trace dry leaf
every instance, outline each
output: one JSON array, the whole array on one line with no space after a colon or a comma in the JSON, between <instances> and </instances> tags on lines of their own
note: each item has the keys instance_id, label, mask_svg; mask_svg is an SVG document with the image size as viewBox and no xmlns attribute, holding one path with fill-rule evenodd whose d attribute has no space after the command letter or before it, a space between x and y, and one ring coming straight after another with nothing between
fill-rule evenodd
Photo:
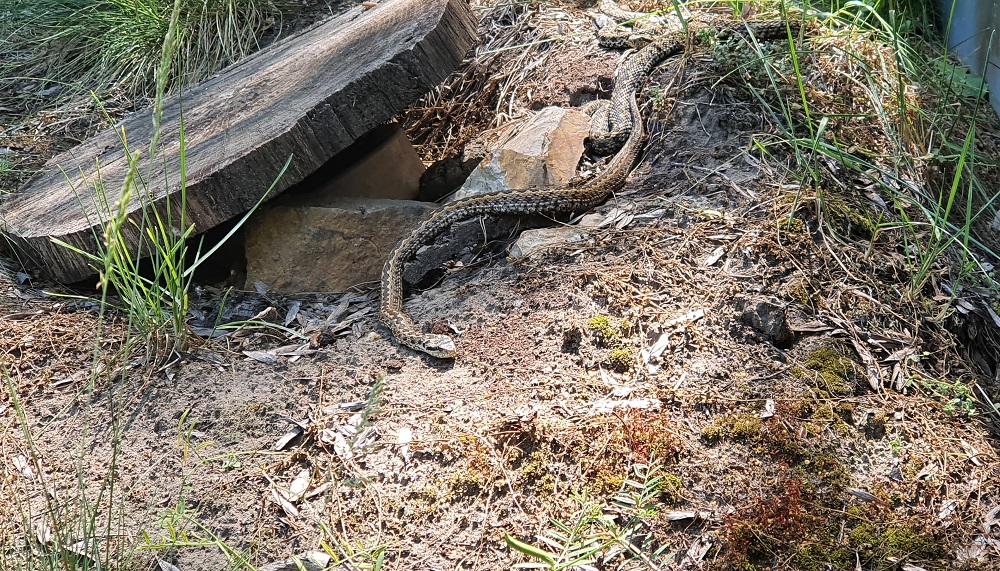
<instances>
[{"instance_id":1,"label":"dry leaf","mask_svg":"<svg viewBox=\"0 0 1000 571\"><path fill-rule=\"evenodd\" d=\"M864 490L859 489L855 488L848 488L847 491L850 494L864 501L868 502L876 500L876 496Z\"/></svg>"},{"instance_id":2,"label":"dry leaf","mask_svg":"<svg viewBox=\"0 0 1000 571\"><path fill-rule=\"evenodd\" d=\"M772 399L766 399L764 410L760 413L759 418L762 419L766 419L774 416L776 409L776 402Z\"/></svg>"},{"instance_id":3,"label":"dry leaf","mask_svg":"<svg viewBox=\"0 0 1000 571\"><path fill-rule=\"evenodd\" d=\"M669 333L663 333L652 346L649 351L649 358L651 359L660 357L668 346L669 344Z\"/></svg>"},{"instance_id":4,"label":"dry leaf","mask_svg":"<svg viewBox=\"0 0 1000 571\"><path fill-rule=\"evenodd\" d=\"M710 267L717 263L721 258L725 255L726 251L724 247L717 247L712 253L703 263L703 267Z\"/></svg>"},{"instance_id":5,"label":"dry leaf","mask_svg":"<svg viewBox=\"0 0 1000 571\"><path fill-rule=\"evenodd\" d=\"M301 306L301 302L297 301L292 301L289 305L289 307L284 320L283 325L287 327L293 320L295 320Z\"/></svg>"},{"instance_id":6,"label":"dry leaf","mask_svg":"<svg viewBox=\"0 0 1000 571\"><path fill-rule=\"evenodd\" d=\"M334 435L334 450L337 455L343 459L346 460L353 458L353 452L345 437L341 433L337 432Z\"/></svg>"},{"instance_id":7,"label":"dry leaf","mask_svg":"<svg viewBox=\"0 0 1000 571\"><path fill-rule=\"evenodd\" d=\"M270 491L271 491L272 498L282 509L288 516L297 518L299 514L297 509L279 490L272 486Z\"/></svg>"},{"instance_id":8,"label":"dry leaf","mask_svg":"<svg viewBox=\"0 0 1000 571\"><path fill-rule=\"evenodd\" d=\"M34 473L30 465L30 463L27 457L23 455L18 455L13 458L13 462L15 469L19 472L21 476L30 481L34 481Z\"/></svg>"},{"instance_id":9,"label":"dry leaf","mask_svg":"<svg viewBox=\"0 0 1000 571\"><path fill-rule=\"evenodd\" d=\"M310 470L307 469L303 470L294 478L289 487L288 499L293 502L296 502L300 500L308 489L310 481Z\"/></svg>"},{"instance_id":10,"label":"dry leaf","mask_svg":"<svg viewBox=\"0 0 1000 571\"><path fill-rule=\"evenodd\" d=\"M951 517L957 508L959 503L958 500L952 499L943 502L941 507L937 515L939 520L945 520Z\"/></svg>"},{"instance_id":11,"label":"dry leaf","mask_svg":"<svg viewBox=\"0 0 1000 571\"><path fill-rule=\"evenodd\" d=\"M707 534L697 538L692 542L680 564L681 568L688 566L693 566L700 567L699 563L703 560L712 547L712 543L710 538Z\"/></svg>"},{"instance_id":12,"label":"dry leaf","mask_svg":"<svg viewBox=\"0 0 1000 571\"><path fill-rule=\"evenodd\" d=\"M1000 506L997 506L987 513L984 518L983 529L985 533L989 534L995 525L1000 525Z\"/></svg>"},{"instance_id":13,"label":"dry leaf","mask_svg":"<svg viewBox=\"0 0 1000 571\"><path fill-rule=\"evenodd\" d=\"M396 444L400 446L399 451L399 455L403 458L404 462L409 462L411 455L409 445L413 439L413 433L411 429L404 426L399 429L397 433Z\"/></svg>"},{"instance_id":14,"label":"dry leaf","mask_svg":"<svg viewBox=\"0 0 1000 571\"><path fill-rule=\"evenodd\" d=\"M272 364L276 362L277 358L274 353L267 351L243 351L242 353L246 356L259 362L266 364Z\"/></svg>"},{"instance_id":15,"label":"dry leaf","mask_svg":"<svg viewBox=\"0 0 1000 571\"><path fill-rule=\"evenodd\" d=\"M34 527L35 536L38 542L43 545L51 545L53 538L53 532L51 527L44 521L37 523Z\"/></svg>"},{"instance_id":16,"label":"dry leaf","mask_svg":"<svg viewBox=\"0 0 1000 571\"><path fill-rule=\"evenodd\" d=\"M287 433L277 440L273 448L276 451L284 450L292 440L293 440L303 432L303 428L299 426L295 426Z\"/></svg>"}]
</instances>

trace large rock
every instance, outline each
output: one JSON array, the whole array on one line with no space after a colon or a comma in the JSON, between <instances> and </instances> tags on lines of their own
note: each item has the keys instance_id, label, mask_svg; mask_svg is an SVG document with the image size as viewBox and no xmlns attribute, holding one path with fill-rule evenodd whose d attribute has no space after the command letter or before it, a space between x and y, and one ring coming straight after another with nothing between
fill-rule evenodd
<instances>
[{"instance_id":1,"label":"large rock","mask_svg":"<svg viewBox=\"0 0 1000 571\"><path fill-rule=\"evenodd\" d=\"M283 293L310 291L343 291L357 284L378 281L386 256L400 238L438 207L432 204L410 201L349 198L332 198L324 204L280 204L261 212L249 223L246 234L247 288L252 289L255 282L263 282L270 289Z\"/></svg>"},{"instance_id":2,"label":"large rock","mask_svg":"<svg viewBox=\"0 0 1000 571\"><path fill-rule=\"evenodd\" d=\"M565 184L574 178L578 164L584 149L584 141L589 131L589 117L579 110L549 107L542 110L531 119L519 133L486 158L473 172L451 200L500 190Z\"/></svg>"}]
</instances>

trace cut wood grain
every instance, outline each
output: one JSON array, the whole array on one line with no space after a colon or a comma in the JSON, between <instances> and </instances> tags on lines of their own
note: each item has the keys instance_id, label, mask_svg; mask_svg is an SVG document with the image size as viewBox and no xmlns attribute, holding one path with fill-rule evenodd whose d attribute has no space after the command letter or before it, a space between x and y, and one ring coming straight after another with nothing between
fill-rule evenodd
<instances>
[{"instance_id":1,"label":"cut wood grain","mask_svg":"<svg viewBox=\"0 0 1000 571\"><path fill-rule=\"evenodd\" d=\"M465 0L385 0L371 10L358 8L268 48L207 81L165 101L162 125L162 151L153 161L143 160L142 172L158 210L165 211L168 194L172 210L178 208L180 185L179 129L182 112L187 144L187 218L199 233L245 213L263 196L291 154L291 166L273 190L275 195L297 183L368 130L389 119L438 84L459 65L475 39L475 20ZM115 129L109 129L48 161L43 171L0 204L2 229L22 252L48 275L66 283L94 275L85 258L51 242L55 237L88 252L97 252L94 225L108 215L97 204L93 182L100 176L112 204L119 196L129 164ZM151 110L129 117L117 126L126 132L130 148L146 156L152 136ZM128 205L131 218L138 220L142 212L138 199ZM138 246L138 232L132 232L131 247Z\"/></svg>"}]
</instances>

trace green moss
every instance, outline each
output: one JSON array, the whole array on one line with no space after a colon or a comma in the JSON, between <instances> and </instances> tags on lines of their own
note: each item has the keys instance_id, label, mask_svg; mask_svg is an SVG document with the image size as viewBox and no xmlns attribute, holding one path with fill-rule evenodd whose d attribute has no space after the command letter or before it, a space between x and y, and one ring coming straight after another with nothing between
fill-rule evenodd
<instances>
[{"instance_id":1,"label":"green moss","mask_svg":"<svg viewBox=\"0 0 1000 571\"><path fill-rule=\"evenodd\" d=\"M850 471L833 452L821 452L807 457L802 460L800 467L803 478L815 486L815 492L824 497L838 499L850 484Z\"/></svg>"},{"instance_id":2,"label":"green moss","mask_svg":"<svg viewBox=\"0 0 1000 571\"><path fill-rule=\"evenodd\" d=\"M815 409L815 404L810 400L803 399L795 402L788 405L788 414L794 418L799 419L806 419L810 417ZM799 371L803 371L802 369L798 369ZM793 375L795 372L793 369Z\"/></svg>"},{"instance_id":3,"label":"green moss","mask_svg":"<svg viewBox=\"0 0 1000 571\"><path fill-rule=\"evenodd\" d=\"M840 195L822 191L822 206L825 218L835 231L842 235L849 235L869 239L873 236L877 225L875 221L879 218L876 213L870 210L856 205Z\"/></svg>"},{"instance_id":4,"label":"green moss","mask_svg":"<svg viewBox=\"0 0 1000 571\"><path fill-rule=\"evenodd\" d=\"M757 441L761 436L761 420L755 415L749 414L739 416L734 418L729 431L729 438L736 440L742 440L750 442Z\"/></svg>"},{"instance_id":5,"label":"green moss","mask_svg":"<svg viewBox=\"0 0 1000 571\"><path fill-rule=\"evenodd\" d=\"M596 495L601 496L608 496L620 490L625 482L625 479L622 474L607 469L603 469L595 473L593 487Z\"/></svg>"},{"instance_id":6,"label":"green moss","mask_svg":"<svg viewBox=\"0 0 1000 571\"><path fill-rule=\"evenodd\" d=\"M632 350L623 348L619 348L611 351L609 355L609 360L611 364L616 370L623 371L628 370L634 362L635 356Z\"/></svg>"},{"instance_id":7,"label":"green moss","mask_svg":"<svg viewBox=\"0 0 1000 571\"><path fill-rule=\"evenodd\" d=\"M879 535L877 527L873 524L869 522L863 521L853 528L848 535L849 542L851 546L858 550L869 549L878 544Z\"/></svg>"},{"instance_id":8,"label":"green moss","mask_svg":"<svg viewBox=\"0 0 1000 571\"><path fill-rule=\"evenodd\" d=\"M799 280L790 284L786 290L787 294L794 300L801 305L808 308L813 308L814 304L813 305L812 293L805 280Z\"/></svg>"},{"instance_id":9,"label":"green moss","mask_svg":"<svg viewBox=\"0 0 1000 571\"><path fill-rule=\"evenodd\" d=\"M754 414L742 414L721 417L716 419L713 424L706 427L700 432L703 439L712 442L722 439L739 440L750 443L759 441L761 437L762 424L760 418Z\"/></svg>"},{"instance_id":10,"label":"green moss","mask_svg":"<svg viewBox=\"0 0 1000 571\"><path fill-rule=\"evenodd\" d=\"M622 329L619 325L613 324L610 318L606 315L597 315L588 320L588 326L596 335L600 341L606 344L611 345L615 344L621 341L622 335Z\"/></svg>"},{"instance_id":11,"label":"green moss","mask_svg":"<svg viewBox=\"0 0 1000 571\"><path fill-rule=\"evenodd\" d=\"M457 472L452 474L446 478L446 492L439 499L447 501L452 501L458 497L478 495L483 488L484 480L481 474L470 470Z\"/></svg>"},{"instance_id":12,"label":"green moss","mask_svg":"<svg viewBox=\"0 0 1000 571\"><path fill-rule=\"evenodd\" d=\"M527 457L521 467L519 473L519 482L528 487L542 494L550 494L554 492L555 488L555 481L547 466L548 462L548 458L545 452L540 450L536 450Z\"/></svg>"},{"instance_id":13,"label":"green moss","mask_svg":"<svg viewBox=\"0 0 1000 571\"><path fill-rule=\"evenodd\" d=\"M710 443L714 443L724 439L727 433L722 426L721 427L716 420L716 422L703 428L700 433L701 438Z\"/></svg>"},{"instance_id":14,"label":"green moss","mask_svg":"<svg viewBox=\"0 0 1000 571\"><path fill-rule=\"evenodd\" d=\"M808 382L816 388L821 398L827 398L831 396L849 396L855 393L859 368L855 362L846 356L847 348L841 343L836 342L817 348L809 355L805 364L805 371L800 367L793 368L792 373L795 377Z\"/></svg>"},{"instance_id":15,"label":"green moss","mask_svg":"<svg viewBox=\"0 0 1000 571\"><path fill-rule=\"evenodd\" d=\"M886 433L886 424L888 420L888 416L885 411L879 410L869 415L866 420L864 428L866 437L873 439L880 439L884 437Z\"/></svg>"},{"instance_id":16,"label":"green moss","mask_svg":"<svg viewBox=\"0 0 1000 571\"><path fill-rule=\"evenodd\" d=\"M665 502L670 504L675 503L681 499L679 492L683 489L683 482L681 478L671 473L663 473L662 478L658 486L659 491Z\"/></svg>"},{"instance_id":17,"label":"green moss","mask_svg":"<svg viewBox=\"0 0 1000 571\"><path fill-rule=\"evenodd\" d=\"M921 473L926 465L923 459L917 455L911 455L900 467L901 472L905 478L912 480L916 479ZM933 476L927 475L928 479L933 479Z\"/></svg>"},{"instance_id":18,"label":"green moss","mask_svg":"<svg viewBox=\"0 0 1000 571\"><path fill-rule=\"evenodd\" d=\"M822 404L814 410L810 419L817 422L812 422L806 427L810 434L817 435L822 434L825 429L828 428L841 435L846 435L851 433L852 429L835 410L833 406L829 404Z\"/></svg>"},{"instance_id":19,"label":"green moss","mask_svg":"<svg viewBox=\"0 0 1000 571\"><path fill-rule=\"evenodd\" d=\"M844 423L852 426L855 424L854 415L856 408L855 404L850 402L840 402L834 408L834 410L838 416L842 419Z\"/></svg>"},{"instance_id":20,"label":"green moss","mask_svg":"<svg viewBox=\"0 0 1000 571\"><path fill-rule=\"evenodd\" d=\"M788 434L782 436L766 440L767 449L772 455L780 457L790 461L798 461L805 453L803 446L798 442L792 439L792 435Z\"/></svg>"},{"instance_id":21,"label":"green moss","mask_svg":"<svg viewBox=\"0 0 1000 571\"><path fill-rule=\"evenodd\" d=\"M928 531L924 531L912 523L890 524L879 524L863 520L848 533L848 540L851 547L868 558L883 563L889 558L908 558L920 560L934 560L945 556L948 550Z\"/></svg>"},{"instance_id":22,"label":"green moss","mask_svg":"<svg viewBox=\"0 0 1000 571\"><path fill-rule=\"evenodd\" d=\"M929 533L925 533L910 525L892 526L884 531L883 538L887 557L914 557L918 559L934 559L944 556L946 552L945 548Z\"/></svg>"},{"instance_id":23,"label":"green moss","mask_svg":"<svg viewBox=\"0 0 1000 571\"><path fill-rule=\"evenodd\" d=\"M729 532L728 541L733 545L747 558L752 560L764 557L773 552L775 547L773 539L758 522L743 521L733 527Z\"/></svg>"},{"instance_id":24,"label":"green moss","mask_svg":"<svg viewBox=\"0 0 1000 571\"><path fill-rule=\"evenodd\" d=\"M626 339L629 326L628 322L624 320L616 322L606 315L598 315L588 319L588 326L593 333L598 344L610 348L607 358L612 367L620 371L625 371L632 367L635 360L635 354L633 350L626 346Z\"/></svg>"},{"instance_id":25,"label":"green moss","mask_svg":"<svg viewBox=\"0 0 1000 571\"><path fill-rule=\"evenodd\" d=\"M803 234L806 230L805 223L800 219L792 217L791 218L783 217L778 221L777 226L779 232L794 234Z\"/></svg>"},{"instance_id":26,"label":"green moss","mask_svg":"<svg viewBox=\"0 0 1000 571\"><path fill-rule=\"evenodd\" d=\"M852 552L844 547L838 547L834 546L835 540L821 543L809 543L797 546L791 560L795 564L795 568L804 571L825 571L831 569L853 569L855 561Z\"/></svg>"},{"instance_id":27,"label":"green moss","mask_svg":"<svg viewBox=\"0 0 1000 571\"><path fill-rule=\"evenodd\" d=\"M722 440L728 440L745 444L757 453L768 454L774 457L779 457L792 462L796 461L804 454L804 450L797 436L783 425L778 423L771 424L766 430L764 424L757 414L747 413L721 417L701 430L700 435L706 442L713 444Z\"/></svg>"}]
</instances>

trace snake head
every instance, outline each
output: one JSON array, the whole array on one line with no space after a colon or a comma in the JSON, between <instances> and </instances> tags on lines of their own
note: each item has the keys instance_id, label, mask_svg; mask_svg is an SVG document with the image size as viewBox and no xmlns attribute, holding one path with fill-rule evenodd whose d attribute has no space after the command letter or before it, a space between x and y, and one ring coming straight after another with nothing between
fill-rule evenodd
<instances>
[{"instance_id":1,"label":"snake head","mask_svg":"<svg viewBox=\"0 0 1000 571\"><path fill-rule=\"evenodd\" d=\"M456 347L452 338L446 335L436 334L429 334L420 340L421 345L420 350L432 356L439 358L454 358L456 351Z\"/></svg>"}]
</instances>

